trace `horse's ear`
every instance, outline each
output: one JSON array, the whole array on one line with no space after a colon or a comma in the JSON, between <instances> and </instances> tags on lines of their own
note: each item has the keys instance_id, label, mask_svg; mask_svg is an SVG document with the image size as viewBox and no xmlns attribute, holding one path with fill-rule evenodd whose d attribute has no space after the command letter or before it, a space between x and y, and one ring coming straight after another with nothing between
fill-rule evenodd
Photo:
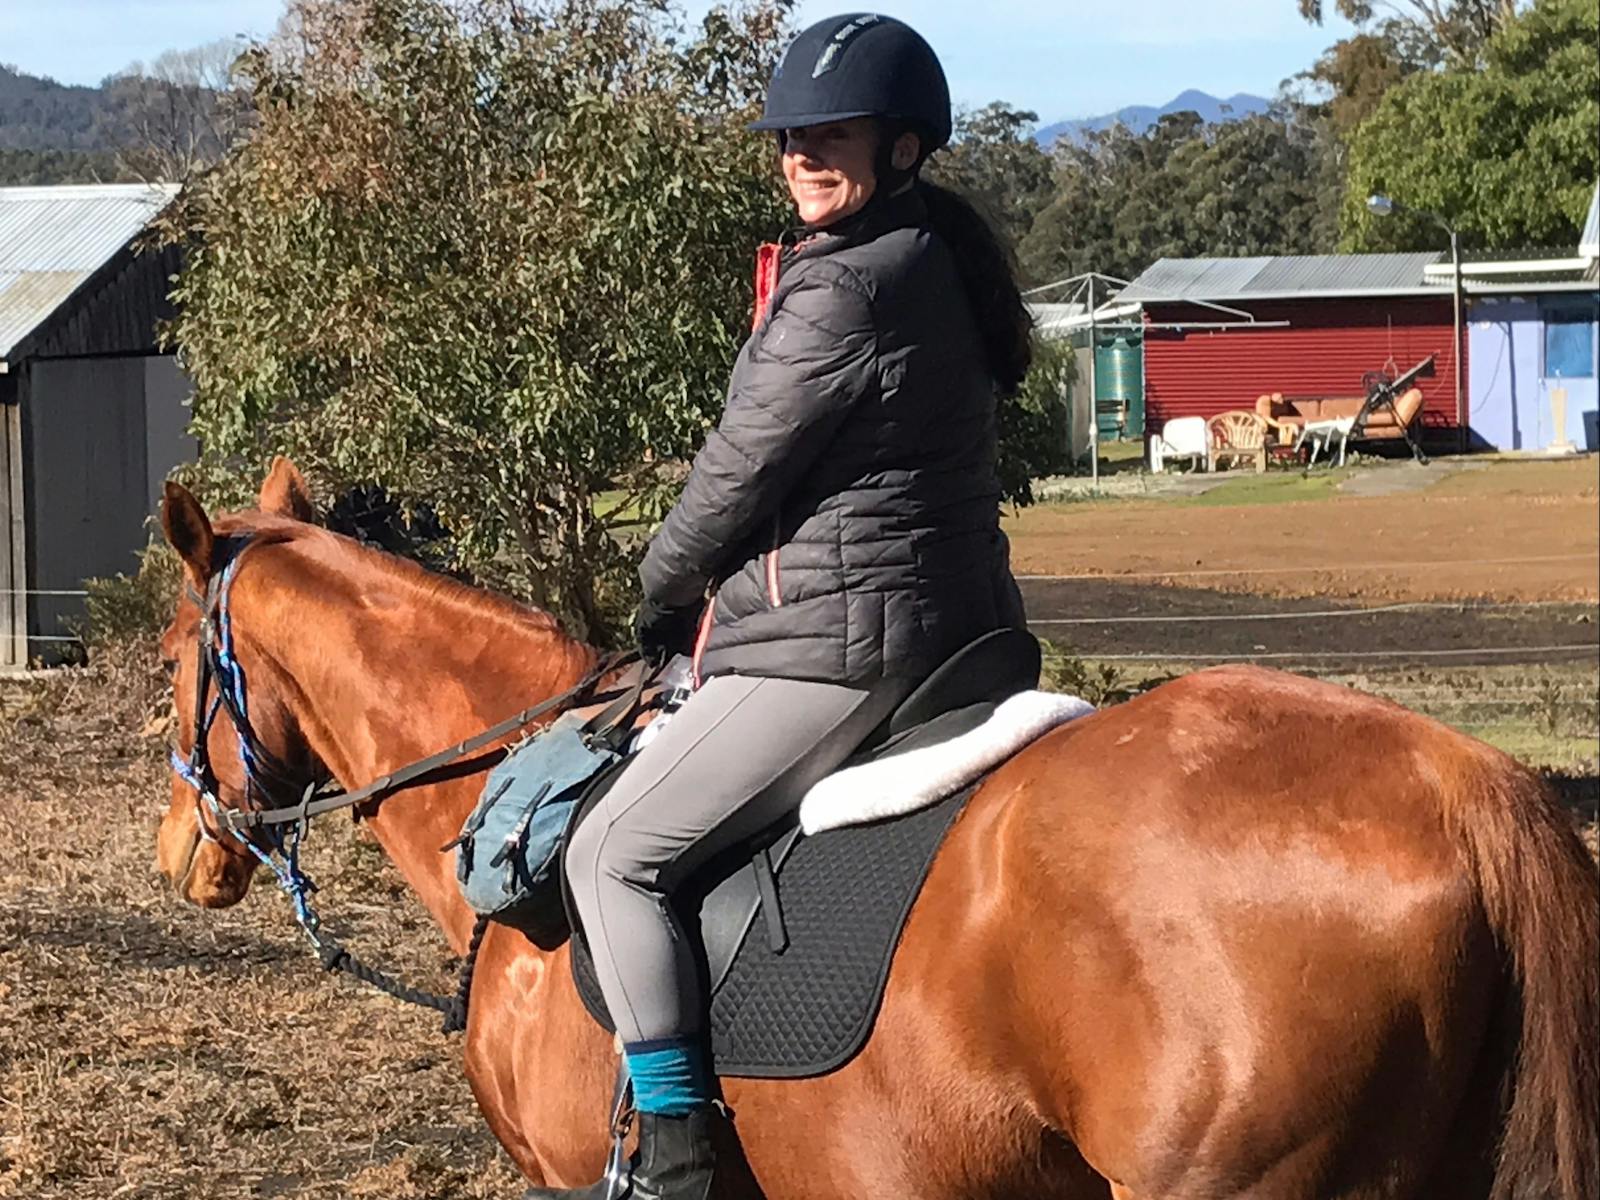
<instances>
[{"instance_id":1,"label":"horse's ear","mask_svg":"<svg viewBox=\"0 0 1600 1200\"><path fill-rule=\"evenodd\" d=\"M204 590L210 574L215 539L211 523L202 506L189 490L179 484L169 481L165 485L161 514L162 527L168 541L183 561L193 583Z\"/></svg>"},{"instance_id":2,"label":"horse's ear","mask_svg":"<svg viewBox=\"0 0 1600 1200\"><path fill-rule=\"evenodd\" d=\"M264 512L288 517L306 523L314 523L315 512L308 485L299 470L286 456L276 456L261 489L258 507Z\"/></svg>"}]
</instances>

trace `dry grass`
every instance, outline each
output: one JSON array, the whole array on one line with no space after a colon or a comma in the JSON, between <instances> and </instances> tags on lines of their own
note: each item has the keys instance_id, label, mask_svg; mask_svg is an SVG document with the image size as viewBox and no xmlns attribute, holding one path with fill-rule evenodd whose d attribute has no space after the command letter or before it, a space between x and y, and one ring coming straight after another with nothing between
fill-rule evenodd
<instances>
[{"instance_id":1,"label":"dry grass","mask_svg":"<svg viewBox=\"0 0 1600 1200\"><path fill-rule=\"evenodd\" d=\"M285 900L262 879L239 909L208 914L179 903L152 869L153 831L167 787L159 740L153 738L161 679L148 663L127 662L0 689L0 1087L0 1196L13 1198L372 1197L401 1200L519 1195L519 1177L482 1125L461 1074L458 1041L439 1034L437 1014L406 1007L343 979L325 978L294 931ZM330 823L310 852L332 922L361 953L423 985L448 991L454 976L442 942L378 849L342 823Z\"/></svg>"},{"instance_id":2,"label":"dry grass","mask_svg":"<svg viewBox=\"0 0 1600 1200\"><path fill-rule=\"evenodd\" d=\"M1480 459L1461 460L1479 468L1453 473L1429 490L1429 494L1440 499L1456 496L1534 499L1537 503L1558 504L1570 499L1595 503L1600 497L1600 477L1594 455L1580 455L1564 459L1533 461L1487 461Z\"/></svg>"}]
</instances>

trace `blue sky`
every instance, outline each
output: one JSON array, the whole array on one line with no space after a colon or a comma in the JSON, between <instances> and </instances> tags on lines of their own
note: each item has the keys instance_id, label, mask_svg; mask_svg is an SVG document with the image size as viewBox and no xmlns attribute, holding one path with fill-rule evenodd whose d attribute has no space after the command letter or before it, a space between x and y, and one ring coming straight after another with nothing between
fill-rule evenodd
<instances>
[{"instance_id":1,"label":"blue sky","mask_svg":"<svg viewBox=\"0 0 1600 1200\"><path fill-rule=\"evenodd\" d=\"M1128 104L1161 104L1191 86L1222 96L1242 91L1271 96L1280 81L1308 65L1320 50L1348 30L1341 22L1313 28L1299 18L1294 0L1142 0L1117 6L1083 0L882 0L877 9L915 24L943 56L957 103L974 107L998 98L1038 112L1044 122L1103 113ZM264 35L275 26L283 0L0 0L0 60L65 82L91 84L137 60L233 34ZM799 11L802 23L852 8L850 0L804 0ZM708 8L707 0L685 0L691 12Z\"/></svg>"}]
</instances>

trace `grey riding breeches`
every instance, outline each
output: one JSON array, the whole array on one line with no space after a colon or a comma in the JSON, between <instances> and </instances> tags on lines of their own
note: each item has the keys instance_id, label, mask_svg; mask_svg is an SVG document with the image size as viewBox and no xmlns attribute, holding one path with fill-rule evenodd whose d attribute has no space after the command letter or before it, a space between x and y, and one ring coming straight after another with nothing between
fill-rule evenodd
<instances>
[{"instance_id":1,"label":"grey riding breeches","mask_svg":"<svg viewBox=\"0 0 1600 1200\"><path fill-rule=\"evenodd\" d=\"M671 904L672 891L715 855L761 832L795 808L811 785L842 763L911 690L912 681L887 679L862 688L813 681L721 675L705 682L635 759L609 793L576 829L567 852L567 877L593 952L598 978L609 1009L625 1044L684 1037L702 1032L705 1004L698 965Z\"/></svg>"}]
</instances>

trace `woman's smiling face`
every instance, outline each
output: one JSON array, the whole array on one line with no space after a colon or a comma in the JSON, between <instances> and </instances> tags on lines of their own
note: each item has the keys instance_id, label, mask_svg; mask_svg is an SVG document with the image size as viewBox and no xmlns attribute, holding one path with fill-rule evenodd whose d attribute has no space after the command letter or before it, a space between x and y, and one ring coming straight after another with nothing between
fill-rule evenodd
<instances>
[{"instance_id":1,"label":"woman's smiling face","mask_svg":"<svg viewBox=\"0 0 1600 1200\"><path fill-rule=\"evenodd\" d=\"M877 152L879 133L877 122L870 118L858 118L784 130L783 172L801 221L812 227L828 226L860 211L872 197L877 184L874 164Z\"/></svg>"}]
</instances>

